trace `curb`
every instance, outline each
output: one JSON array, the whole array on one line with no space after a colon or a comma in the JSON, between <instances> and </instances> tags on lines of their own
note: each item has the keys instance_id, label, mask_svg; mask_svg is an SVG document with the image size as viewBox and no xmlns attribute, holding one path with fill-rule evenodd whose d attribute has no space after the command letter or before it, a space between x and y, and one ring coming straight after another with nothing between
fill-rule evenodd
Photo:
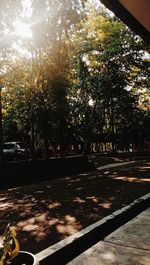
<instances>
[{"instance_id":1,"label":"curb","mask_svg":"<svg viewBox=\"0 0 150 265\"><path fill-rule=\"evenodd\" d=\"M135 163L138 161L132 160L134 161L124 162L113 163L99 167L97 167L97 170L101 170L111 168L122 166Z\"/></svg>"},{"instance_id":2,"label":"curb","mask_svg":"<svg viewBox=\"0 0 150 265\"><path fill-rule=\"evenodd\" d=\"M143 211L149 207L150 203L150 193L137 199L131 204L120 209L116 211L110 215L93 224L69 237L55 244L36 254L36 257L39 261L41 265L57 265L59 264L64 265L95 244L99 241L103 239L118 228L123 225Z\"/></svg>"}]
</instances>

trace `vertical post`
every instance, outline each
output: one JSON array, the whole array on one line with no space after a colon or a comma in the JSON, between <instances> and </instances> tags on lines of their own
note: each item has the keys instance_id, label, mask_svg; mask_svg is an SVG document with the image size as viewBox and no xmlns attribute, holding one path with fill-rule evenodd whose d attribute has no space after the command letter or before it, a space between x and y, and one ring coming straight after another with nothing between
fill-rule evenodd
<instances>
[{"instance_id":1,"label":"vertical post","mask_svg":"<svg viewBox=\"0 0 150 265\"><path fill-rule=\"evenodd\" d=\"M3 135L2 120L2 85L0 85L0 166L2 164L3 160Z\"/></svg>"},{"instance_id":2,"label":"vertical post","mask_svg":"<svg viewBox=\"0 0 150 265\"><path fill-rule=\"evenodd\" d=\"M2 164L3 158L3 139L2 124L2 89L3 85L1 83L0 86L0 165ZM2 35L2 23L0 23L0 38ZM1 39L0 52L1 50L3 55L3 46L2 41ZM2 9L0 9L0 16L2 19Z\"/></svg>"},{"instance_id":3,"label":"vertical post","mask_svg":"<svg viewBox=\"0 0 150 265\"><path fill-rule=\"evenodd\" d=\"M112 94L111 103L111 126L112 140L112 152L115 152L116 151L115 142L115 131L114 116L114 98Z\"/></svg>"}]
</instances>

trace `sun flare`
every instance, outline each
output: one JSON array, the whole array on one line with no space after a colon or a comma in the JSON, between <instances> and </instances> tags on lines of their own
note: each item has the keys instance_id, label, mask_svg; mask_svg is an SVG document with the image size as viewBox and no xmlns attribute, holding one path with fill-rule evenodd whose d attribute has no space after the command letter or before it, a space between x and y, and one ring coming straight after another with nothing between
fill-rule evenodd
<instances>
[{"instance_id":1,"label":"sun flare","mask_svg":"<svg viewBox=\"0 0 150 265\"><path fill-rule=\"evenodd\" d=\"M19 20L17 20L12 24L14 25L14 29L15 33L18 37L25 38L31 38L32 36L32 32L29 25L28 25L24 23Z\"/></svg>"}]
</instances>

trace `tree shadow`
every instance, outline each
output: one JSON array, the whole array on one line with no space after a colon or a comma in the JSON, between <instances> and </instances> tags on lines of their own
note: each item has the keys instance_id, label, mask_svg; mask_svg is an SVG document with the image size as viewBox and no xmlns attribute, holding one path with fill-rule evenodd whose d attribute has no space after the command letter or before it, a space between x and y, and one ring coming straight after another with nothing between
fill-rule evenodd
<instances>
[{"instance_id":1,"label":"tree shadow","mask_svg":"<svg viewBox=\"0 0 150 265\"><path fill-rule=\"evenodd\" d=\"M150 166L150 162L144 163L144 162L137 165L130 165L130 166L100 171L95 171L88 173L80 174L63 178L46 181L28 186L13 188L6 190L0 192L0 234L2 234L6 225L10 222L17 232L17 236L20 242L21 249L36 253L53 244L81 230L91 224L101 219L115 211L132 202L136 199L149 192L150 192L150 176L149 172Z\"/></svg>"}]
</instances>

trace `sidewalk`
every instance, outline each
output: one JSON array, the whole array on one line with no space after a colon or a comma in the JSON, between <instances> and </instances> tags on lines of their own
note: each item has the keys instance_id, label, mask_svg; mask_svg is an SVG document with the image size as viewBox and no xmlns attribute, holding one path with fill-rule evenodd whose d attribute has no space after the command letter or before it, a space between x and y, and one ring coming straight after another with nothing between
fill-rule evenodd
<instances>
[{"instance_id":1,"label":"sidewalk","mask_svg":"<svg viewBox=\"0 0 150 265\"><path fill-rule=\"evenodd\" d=\"M103 240L96 244L90 248L73 260L66 265L127 265L149 265L150 263L150 208L149 208L143 212L133 219L112 233Z\"/></svg>"}]
</instances>

